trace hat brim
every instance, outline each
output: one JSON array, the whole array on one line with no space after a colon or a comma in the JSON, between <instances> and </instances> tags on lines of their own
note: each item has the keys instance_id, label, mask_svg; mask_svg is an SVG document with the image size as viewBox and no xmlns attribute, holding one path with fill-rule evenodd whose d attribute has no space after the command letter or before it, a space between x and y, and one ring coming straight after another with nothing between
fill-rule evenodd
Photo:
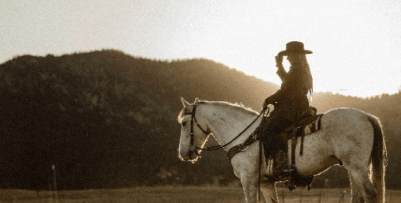
<instances>
[{"instance_id":1,"label":"hat brim","mask_svg":"<svg viewBox=\"0 0 401 203\"><path fill-rule=\"evenodd\" d=\"M279 53L285 56L286 56L290 53L297 53L308 54L312 54L313 52L308 50L298 51L291 51L286 50L282 51Z\"/></svg>"}]
</instances>

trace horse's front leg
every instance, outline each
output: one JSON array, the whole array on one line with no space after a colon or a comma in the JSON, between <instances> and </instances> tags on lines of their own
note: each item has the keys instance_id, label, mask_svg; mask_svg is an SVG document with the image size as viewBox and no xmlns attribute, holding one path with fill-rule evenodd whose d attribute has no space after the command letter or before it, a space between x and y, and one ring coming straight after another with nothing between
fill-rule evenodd
<instances>
[{"instance_id":1,"label":"horse's front leg","mask_svg":"<svg viewBox=\"0 0 401 203\"><path fill-rule=\"evenodd\" d=\"M245 197L246 203L257 203L257 198L259 190L259 183L260 185L259 176L259 149L257 146L257 141L249 147L249 149L244 152L239 153L231 159L231 163L233 167L235 175L240 178L242 185Z\"/></svg>"},{"instance_id":2,"label":"horse's front leg","mask_svg":"<svg viewBox=\"0 0 401 203\"><path fill-rule=\"evenodd\" d=\"M236 176L240 178L244 193L246 203L257 203L257 198L259 190L259 181L258 170L259 168L256 161L253 159L246 156L248 154L244 153L241 153L232 159L232 165L234 169L234 174L235 172Z\"/></svg>"},{"instance_id":3,"label":"horse's front leg","mask_svg":"<svg viewBox=\"0 0 401 203\"><path fill-rule=\"evenodd\" d=\"M260 186L261 192L262 192L266 202L269 203L278 203L277 193L276 191L275 182L262 182Z\"/></svg>"},{"instance_id":4,"label":"horse's front leg","mask_svg":"<svg viewBox=\"0 0 401 203\"><path fill-rule=\"evenodd\" d=\"M257 203L257 197L259 190L258 184L259 184L257 176L252 176L246 175L248 176L243 176L241 177L241 181L245 197L245 199L246 203Z\"/></svg>"},{"instance_id":5,"label":"horse's front leg","mask_svg":"<svg viewBox=\"0 0 401 203\"><path fill-rule=\"evenodd\" d=\"M259 194L259 190L258 183L259 185L258 177L244 177L240 179L242 183L245 196L246 203L254 203L258 202L257 200L258 192ZM260 189L263 194L266 203L278 203L277 195L276 190L275 183L273 182L264 182L260 184ZM260 197L260 202L263 202L262 197Z\"/></svg>"}]
</instances>

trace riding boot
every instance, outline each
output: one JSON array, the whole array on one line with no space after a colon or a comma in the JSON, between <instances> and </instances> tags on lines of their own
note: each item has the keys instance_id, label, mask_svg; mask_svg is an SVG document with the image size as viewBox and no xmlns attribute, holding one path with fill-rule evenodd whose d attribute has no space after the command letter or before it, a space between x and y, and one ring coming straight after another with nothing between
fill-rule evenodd
<instances>
[{"instance_id":1,"label":"riding boot","mask_svg":"<svg viewBox=\"0 0 401 203\"><path fill-rule=\"evenodd\" d=\"M282 120L276 119L276 120L272 118L267 124L267 125L263 127L261 134L261 139L264 146L265 152L265 157L267 158L272 155L275 155L279 150L283 150L285 147L284 142L279 134L287 125L288 127L288 121L283 122Z\"/></svg>"},{"instance_id":2,"label":"riding boot","mask_svg":"<svg viewBox=\"0 0 401 203\"><path fill-rule=\"evenodd\" d=\"M287 153L286 152L285 150L279 150L274 157L274 176L285 177L290 176L291 174L291 170L287 167L289 166Z\"/></svg>"},{"instance_id":3,"label":"riding boot","mask_svg":"<svg viewBox=\"0 0 401 203\"><path fill-rule=\"evenodd\" d=\"M268 169L267 174L268 178L273 178L277 180L283 180L281 179L290 175L289 170L287 170L288 166L288 163L287 154L280 146L281 150L277 148L282 144L276 143L278 144L274 147L270 148L269 158L266 161ZM275 152L278 150L277 154Z\"/></svg>"},{"instance_id":4,"label":"riding boot","mask_svg":"<svg viewBox=\"0 0 401 203\"><path fill-rule=\"evenodd\" d=\"M291 122L282 118L277 116L273 116L267 124L263 127L261 135L261 139L264 147L264 152L266 159L266 163L269 163L269 157L271 157L270 162L271 163L273 159L273 176L280 175L284 165L285 169L287 165L287 155L286 157L287 141L283 140L279 133L283 131L287 126L291 124ZM278 159L274 158L278 156Z\"/></svg>"}]
</instances>

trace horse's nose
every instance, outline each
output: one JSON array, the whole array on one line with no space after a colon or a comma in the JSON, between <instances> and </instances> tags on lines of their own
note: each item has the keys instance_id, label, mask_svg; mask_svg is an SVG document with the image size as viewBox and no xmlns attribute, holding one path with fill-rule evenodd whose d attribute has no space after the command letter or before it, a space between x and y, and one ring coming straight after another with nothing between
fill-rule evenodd
<instances>
[{"instance_id":1,"label":"horse's nose","mask_svg":"<svg viewBox=\"0 0 401 203\"><path fill-rule=\"evenodd\" d=\"M189 151L185 152L181 151L183 150L178 150L178 156L181 160L186 161L190 160L189 159L189 155L190 157Z\"/></svg>"},{"instance_id":2,"label":"horse's nose","mask_svg":"<svg viewBox=\"0 0 401 203\"><path fill-rule=\"evenodd\" d=\"M189 151L179 151L179 158L184 161L193 161L198 159L199 158L197 153L193 152L195 151L187 150Z\"/></svg>"}]
</instances>

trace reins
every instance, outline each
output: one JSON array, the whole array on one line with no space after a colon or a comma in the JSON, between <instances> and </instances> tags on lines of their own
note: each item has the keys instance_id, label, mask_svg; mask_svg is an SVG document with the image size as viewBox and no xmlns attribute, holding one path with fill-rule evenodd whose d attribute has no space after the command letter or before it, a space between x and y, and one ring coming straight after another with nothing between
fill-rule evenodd
<instances>
[{"instance_id":1,"label":"reins","mask_svg":"<svg viewBox=\"0 0 401 203\"><path fill-rule=\"evenodd\" d=\"M196 151L199 150L212 151L220 149L226 147L238 138L246 131L264 114L268 115L270 111L270 110L266 105L259 114L248 126L229 142L223 145L218 145L210 147L196 147L195 145L195 150L193 152L197 154L199 157L199 153ZM191 146L193 146L194 144L194 140L193 123L195 122L202 132L206 134L210 134L202 128L197 121L196 118L195 113L196 115L196 109L197 105L195 105L191 113L191 122L190 137L191 135L190 142ZM262 159L262 142L259 142L259 160L258 167L259 171L258 174L259 178L258 179L259 183L257 199L259 200L260 198L260 174ZM230 150L229 153L230 155Z\"/></svg>"},{"instance_id":2,"label":"reins","mask_svg":"<svg viewBox=\"0 0 401 203\"><path fill-rule=\"evenodd\" d=\"M195 149L200 150L208 151L212 151L220 149L226 147L238 138L254 124L259 118L262 115L267 111L267 115L269 113L270 109L267 107L260 112L260 113L248 126L229 142L223 145L219 145L208 147L196 147L195 145ZM192 112L191 127L191 134L190 132L191 138L191 145L195 144L194 143L193 123L194 120L195 122L200 129L206 134L208 134L208 132L203 129L202 128L197 121L195 115L197 106L195 104L195 106Z\"/></svg>"}]
</instances>

